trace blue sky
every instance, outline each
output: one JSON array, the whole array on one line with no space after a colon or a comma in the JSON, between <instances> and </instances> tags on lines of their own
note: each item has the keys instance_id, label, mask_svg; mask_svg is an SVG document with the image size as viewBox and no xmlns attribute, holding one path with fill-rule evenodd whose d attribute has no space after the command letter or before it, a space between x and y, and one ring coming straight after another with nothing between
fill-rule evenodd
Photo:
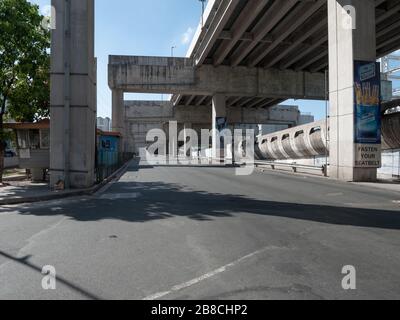
<instances>
[{"instance_id":1,"label":"blue sky","mask_svg":"<svg viewBox=\"0 0 400 320\"><path fill-rule=\"evenodd\" d=\"M98 116L111 116L111 93L107 84L107 67L108 55L112 54L129 55L142 55L171 56L171 46L175 46L174 56L185 56L193 35L200 21L201 11L201 3L197 0L96 0L96 55L98 59ZM325 117L325 102L313 101L288 101L284 104L300 106L302 112L309 112L315 115L317 120ZM136 99L167 99L166 95L158 95L128 94L125 98ZM50 4L50 0L29 0L43 7Z\"/></svg>"}]
</instances>

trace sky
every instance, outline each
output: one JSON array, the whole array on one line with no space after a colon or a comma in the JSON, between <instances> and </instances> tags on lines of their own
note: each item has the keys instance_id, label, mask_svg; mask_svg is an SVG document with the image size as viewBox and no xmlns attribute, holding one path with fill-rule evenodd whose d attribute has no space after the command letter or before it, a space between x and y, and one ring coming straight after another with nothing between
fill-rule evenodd
<instances>
[{"instance_id":1,"label":"sky","mask_svg":"<svg viewBox=\"0 0 400 320\"><path fill-rule=\"evenodd\" d=\"M134 55L171 56L171 46L177 47L174 50L174 56L185 56L195 31L200 22L201 12L201 4L199 0L96 0L96 41L95 45L98 62L98 116L111 117L111 93L107 83L107 71L108 55ZM317 120L325 118L325 101L318 101L290 100L283 103L287 105L298 105L303 113L312 113ZM126 94L124 99L153 100L169 99L167 95ZM42 9L50 4L50 0L29 0L39 5Z\"/></svg>"}]
</instances>

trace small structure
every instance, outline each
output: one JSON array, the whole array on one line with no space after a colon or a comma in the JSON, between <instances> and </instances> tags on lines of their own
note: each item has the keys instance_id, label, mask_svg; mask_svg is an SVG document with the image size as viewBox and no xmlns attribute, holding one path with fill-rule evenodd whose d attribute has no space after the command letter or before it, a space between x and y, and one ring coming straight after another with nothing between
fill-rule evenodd
<instances>
[{"instance_id":1,"label":"small structure","mask_svg":"<svg viewBox=\"0 0 400 320\"><path fill-rule=\"evenodd\" d=\"M41 181L45 180L45 173L48 168L49 170L50 148L50 122L48 118L34 123L7 123L3 126L7 129L15 130L14 131L16 135L17 147L19 155L19 167L23 169L30 169L32 176L32 180L37 181Z\"/></svg>"},{"instance_id":2,"label":"small structure","mask_svg":"<svg viewBox=\"0 0 400 320\"><path fill-rule=\"evenodd\" d=\"M96 143L97 147L96 158L96 178L98 182L102 181L108 177L120 167L125 159L123 157L124 155L121 151L121 141L122 135L118 132L114 132L104 131L97 129L97 133L96 135L97 139Z\"/></svg>"},{"instance_id":3,"label":"small structure","mask_svg":"<svg viewBox=\"0 0 400 320\"><path fill-rule=\"evenodd\" d=\"M119 132L115 132L103 131L97 128L97 143L98 149L97 166L112 166L118 164L120 151L121 138L121 134Z\"/></svg>"}]
</instances>

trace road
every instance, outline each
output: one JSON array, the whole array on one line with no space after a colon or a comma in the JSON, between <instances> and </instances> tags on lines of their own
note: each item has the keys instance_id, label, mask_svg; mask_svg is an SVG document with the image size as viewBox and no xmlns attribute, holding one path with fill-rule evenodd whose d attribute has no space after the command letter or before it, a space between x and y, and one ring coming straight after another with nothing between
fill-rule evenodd
<instances>
[{"instance_id":1,"label":"road","mask_svg":"<svg viewBox=\"0 0 400 320\"><path fill-rule=\"evenodd\" d=\"M93 196L0 208L0 299L375 299L400 298L400 194L364 186L343 183L321 178L268 171L264 173L257 171L250 176L236 176L233 168L203 167L179 167L132 165L123 176L100 193ZM57 290L43 290L41 269L46 265L54 266L57 273ZM356 290L343 290L342 285L342 267L350 264L356 268Z\"/></svg>"}]
</instances>

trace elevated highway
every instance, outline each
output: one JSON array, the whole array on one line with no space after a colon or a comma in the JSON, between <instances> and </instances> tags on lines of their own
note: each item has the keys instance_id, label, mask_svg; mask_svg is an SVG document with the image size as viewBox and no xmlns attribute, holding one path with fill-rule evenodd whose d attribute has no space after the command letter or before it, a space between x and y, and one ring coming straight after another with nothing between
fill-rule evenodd
<instances>
[{"instance_id":1,"label":"elevated highway","mask_svg":"<svg viewBox=\"0 0 400 320\"><path fill-rule=\"evenodd\" d=\"M123 92L173 93L172 103L176 106L211 106L212 128L217 129L217 120L226 119L229 107L268 108L288 99L324 99L330 97L330 177L348 181L372 181L376 179L376 168L359 167L357 163L356 144L354 137L354 73L358 61L373 63L378 58L400 48L400 0L209 0L204 17L204 25L199 26L186 58L154 57L131 57L111 56L109 66L109 83L113 98L113 129L118 130L123 129L122 116L124 105ZM94 123L96 108L95 94L96 62L94 58L94 0L69 1L61 0L51 0L57 14L57 27L52 33L51 104L52 129L51 134L51 170L52 184L60 180L71 180L71 186L82 187L92 184L94 173L94 130L90 130ZM83 133L81 128L89 128Z\"/></svg>"},{"instance_id":2,"label":"elevated highway","mask_svg":"<svg viewBox=\"0 0 400 320\"><path fill-rule=\"evenodd\" d=\"M330 125L328 120L322 120L316 122L300 126L261 136L258 138L256 148L258 156L262 159L272 160L303 159L312 158L318 156L322 156L329 155L329 137ZM400 149L400 111L384 114L382 120L382 150L396 149Z\"/></svg>"},{"instance_id":3,"label":"elevated highway","mask_svg":"<svg viewBox=\"0 0 400 320\"><path fill-rule=\"evenodd\" d=\"M204 26L199 26L187 55L199 67L203 65L257 68L300 71L315 73L322 73L328 69L328 15L327 0L210 0L204 18ZM375 0L376 28L376 58L382 57L400 47L400 0ZM275 97L259 97L255 94L245 96L227 96L227 106L269 107L285 100ZM173 100L176 105L189 103L211 105L212 96L190 95L174 95ZM350 6L352 1L347 1Z\"/></svg>"}]
</instances>

